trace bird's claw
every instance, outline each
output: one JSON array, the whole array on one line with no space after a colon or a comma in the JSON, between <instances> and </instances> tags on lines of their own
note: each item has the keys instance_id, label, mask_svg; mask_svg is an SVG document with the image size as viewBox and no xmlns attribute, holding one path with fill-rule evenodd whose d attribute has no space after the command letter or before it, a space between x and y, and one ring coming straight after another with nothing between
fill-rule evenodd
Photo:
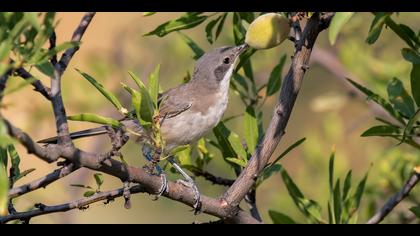
<instances>
[{"instance_id":1,"label":"bird's claw","mask_svg":"<svg viewBox=\"0 0 420 236\"><path fill-rule=\"evenodd\" d=\"M194 199L193 210L195 215L199 214L201 211L201 195L194 181L190 180L179 180L176 182L178 182L187 187L192 189L194 197Z\"/></svg>"}]
</instances>

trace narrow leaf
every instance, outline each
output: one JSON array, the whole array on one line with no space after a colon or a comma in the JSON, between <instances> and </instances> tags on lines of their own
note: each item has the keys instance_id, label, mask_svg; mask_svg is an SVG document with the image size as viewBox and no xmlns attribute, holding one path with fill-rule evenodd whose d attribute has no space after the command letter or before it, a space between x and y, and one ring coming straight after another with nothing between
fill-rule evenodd
<instances>
[{"instance_id":1,"label":"narrow leaf","mask_svg":"<svg viewBox=\"0 0 420 236\"><path fill-rule=\"evenodd\" d=\"M87 191L82 195L85 197L89 197L93 196L96 192L94 191Z\"/></svg>"},{"instance_id":2,"label":"narrow leaf","mask_svg":"<svg viewBox=\"0 0 420 236\"><path fill-rule=\"evenodd\" d=\"M236 158L226 158L226 161L236 164L239 166L244 168L245 167L247 163L244 160Z\"/></svg>"},{"instance_id":3,"label":"narrow leaf","mask_svg":"<svg viewBox=\"0 0 420 236\"><path fill-rule=\"evenodd\" d=\"M297 147L301 144L306 140L306 138L302 138L291 145L284 151L270 164L271 166L278 162L279 161L291 151Z\"/></svg>"},{"instance_id":4,"label":"narrow leaf","mask_svg":"<svg viewBox=\"0 0 420 236\"><path fill-rule=\"evenodd\" d=\"M8 210L8 196L9 186L9 182L6 169L2 162L0 162L0 216L4 216L7 214Z\"/></svg>"},{"instance_id":5,"label":"narrow leaf","mask_svg":"<svg viewBox=\"0 0 420 236\"><path fill-rule=\"evenodd\" d=\"M99 91L117 108L119 112L125 113L122 111L126 110L122 105L115 95L109 91L104 88L103 85L96 81L94 78L87 74L77 69L76 70L86 79Z\"/></svg>"},{"instance_id":6,"label":"narrow leaf","mask_svg":"<svg viewBox=\"0 0 420 236\"><path fill-rule=\"evenodd\" d=\"M191 38L184 34L180 33L179 33L190 48L192 50L194 54L193 59L196 60L197 60L205 53L204 50L199 47L196 42L194 42Z\"/></svg>"},{"instance_id":7,"label":"narrow leaf","mask_svg":"<svg viewBox=\"0 0 420 236\"><path fill-rule=\"evenodd\" d=\"M21 175L19 166L20 164L20 158L13 144L12 144L8 146L8 150L9 156L11 160L11 171L13 183L16 182L20 175Z\"/></svg>"},{"instance_id":8,"label":"narrow leaf","mask_svg":"<svg viewBox=\"0 0 420 236\"><path fill-rule=\"evenodd\" d=\"M150 74L149 79L149 93L155 108L157 108L157 103L159 92L159 81L160 65L157 65L154 71Z\"/></svg>"},{"instance_id":9,"label":"narrow leaf","mask_svg":"<svg viewBox=\"0 0 420 236\"><path fill-rule=\"evenodd\" d=\"M389 137L397 137L401 136L401 132L399 128L393 126L383 125L378 125L380 126L375 126L370 128L364 132L363 132L361 136L364 137L376 136Z\"/></svg>"},{"instance_id":10,"label":"narrow leaf","mask_svg":"<svg viewBox=\"0 0 420 236\"><path fill-rule=\"evenodd\" d=\"M404 59L414 64L420 64L420 54L416 51L410 48L404 48L400 50Z\"/></svg>"},{"instance_id":11,"label":"narrow leaf","mask_svg":"<svg viewBox=\"0 0 420 236\"><path fill-rule=\"evenodd\" d=\"M331 45L335 45L334 44L338 35L342 28L350 19L354 14L354 12L336 12L331 22L328 31L329 29L328 35L329 41Z\"/></svg>"},{"instance_id":12,"label":"narrow leaf","mask_svg":"<svg viewBox=\"0 0 420 236\"><path fill-rule=\"evenodd\" d=\"M281 58L279 64L276 65L272 71L270 75L269 80L267 86L267 96L270 96L274 94L280 90L282 78L282 70L286 61L286 54L284 54Z\"/></svg>"},{"instance_id":13,"label":"narrow leaf","mask_svg":"<svg viewBox=\"0 0 420 236\"><path fill-rule=\"evenodd\" d=\"M269 214L274 224L296 224L296 222L290 217L280 212L275 211L273 210L269 210Z\"/></svg>"},{"instance_id":14,"label":"narrow leaf","mask_svg":"<svg viewBox=\"0 0 420 236\"><path fill-rule=\"evenodd\" d=\"M156 12L145 12L144 11L143 16L150 16L156 14Z\"/></svg>"},{"instance_id":15,"label":"narrow leaf","mask_svg":"<svg viewBox=\"0 0 420 236\"><path fill-rule=\"evenodd\" d=\"M95 181L97 185L97 186L99 190L104 181L103 176L101 173L95 173L94 176Z\"/></svg>"},{"instance_id":16,"label":"narrow leaf","mask_svg":"<svg viewBox=\"0 0 420 236\"><path fill-rule=\"evenodd\" d=\"M410 76L411 78L411 89L412 95L418 107L419 106L420 108L420 65L416 64L413 64L413 65Z\"/></svg>"},{"instance_id":17,"label":"narrow leaf","mask_svg":"<svg viewBox=\"0 0 420 236\"><path fill-rule=\"evenodd\" d=\"M206 34L207 39L210 44L213 44L214 40L213 42L213 30L217 23L222 19L223 15L220 16L213 20L208 23L205 28Z\"/></svg>"},{"instance_id":18,"label":"narrow leaf","mask_svg":"<svg viewBox=\"0 0 420 236\"><path fill-rule=\"evenodd\" d=\"M151 124L153 115L154 113L154 105L151 97L148 90L147 90L145 86L142 82L134 73L130 72L128 72L131 78L135 81L138 86L140 90L141 97L140 106L140 119L140 124L144 126L147 126Z\"/></svg>"},{"instance_id":19,"label":"narrow leaf","mask_svg":"<svg viewBox=\"0 0 420 236\"><path fill-rule=\"evenodd\" d=\"M80 114L71 116L68 116L67 119L74 121L82 121L89 122L106 125L109 125L113 127L117 127L121 126L121 123L117 120L111 118L105 117L90 113L84 113Z\"/></svg>"},{"instance_id":20,"label":"narrow leaf","mask_svg":"<svg viewBox=\"0 0 420 236\"><path fill-rule=\"evenodd\" d=\"M377 94L359 84L352 80L347 78L347 79L351 84L357 88L366 95L369 96L367 97L383 107L386 111L395 118L402 123L405 124L405 122L399 114L398 112L393 109L392 105L383 98Z\"/></svg>"},{"instance_id":21,"label":"narrow leaf","mask_svg":"<svg viewBox=\"0 0 420 236\"><path fill-rule=\"evenodd\" d=\"M396 110L401 113L404 117L412 117L415 111L414 104L413 100L405 89L401 81L396 78L394 78L388 83L387 90L390 102L392 103L395 109Z\"/></svg>"},{"instance_id":22,"label":"narrow leaf","mask_svg":"<svg viewBox=\"0 0 420 236\"><path fill-rule=\"evenodd\" d=\"M201 16L197 14L193 14L189 13L191 14L186 14L177 19L166 22L163 24L159 26L154 30L144 35L145 36L155 35L159 37L162 37L172 32L192 28L200 24L207 19L208 16Z\"/></svg>"},{"instance_id":23,"label":"narrow leaf","mask_svg":"<svg viewBox=\"0 0 420 236\"><path fill-rule=\"evenodd\" d=\"M420 218L420 206L416 206L418 207L411 207L410 210L419 220Z\"/></svg>"},{"instance_id":24,"label":"narrow leaf","mask_svg":"<svg viewBox=\"0 0 420 236\"><path fill-rule=\"evenodd\" d=\"M386 20L386 18L390 15L387 13L381 12L376 14L374 20L373 20L369 30L368 39L367 37L366 41L368 44L372 44L376 42L376 41L379 37Z\"/></svg>"},{"instance_id":25,"label":"narrow leaf","mask_svg":"<svg viewBox=\"0 0 420 236\"><path fill-rule=\"evenodd\" d=\"M341 196L340 179L337 179L334 189L334 210L335 222L337 223L341 223L342 204L341 200Z\"/></svg>"},{"instance_id":26,"label":"narrow leaf","mask_svg":"<svg viewBox=\"0 0 420 236\"><path fill-rule=\"evenodd\" d=\"M257 145L257 143L259 139L258 122L256 116L255 110L252 106L248 106L244 117L245 129L245 137L249 152L252 153L254 152Z\"/></svg>"},{"instance_id":27,"label":"narrow leaf","mask_svg":"<svg viewBox=\"0 0 420 236\"><path fill-rule=\"evenodd\" d=\"M342 201L345 201L346 200L348 195L351 188L352 171L353 170L349 170L345 178L343 189Z\"/></svg>"}]
</instances>

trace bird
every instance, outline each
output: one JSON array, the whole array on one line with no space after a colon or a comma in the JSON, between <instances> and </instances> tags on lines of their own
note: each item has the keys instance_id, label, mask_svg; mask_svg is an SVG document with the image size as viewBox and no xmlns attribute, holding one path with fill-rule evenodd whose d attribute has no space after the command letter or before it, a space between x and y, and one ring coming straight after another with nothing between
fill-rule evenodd
<instances>
[{"instance_id":1,"label":"bird","mask_svg":"<svg viewBox=\"0 0 420 236\"><path fill-rule=\"evenodd\" d=\"M244 53L249 47L247 43L237 46L226 46L217 48L203 54L196 62L192 76L190 81L168 90L159 95L159 112L160 132L165 144L162 152L165 157L174 149L180 146L192 144L201 138L218 124L227 108L229 93L230 80L240 55ZM145 130L135 118L127 116L120 120L122 124L135 133L141 135L135 135L129 134L130 139L132 139L137 143L148 143L149 135L143 135ZM167 159L172 165L185 179L184 184L193 189L195 202L193 206L196 213L201 207L200 199L200 194L193 180L176 162L172 156ZM70 133L70 137L73 139L95 136L107 133L109 129L105 125L100 127ZM150 146L145 145L142 150L144 156L150 161L152 160ZM165 175L162 175L162 187L159 195L167 190L167 183ZM39 140L38 143L57 143L57 137ZM162 173L161 168L157 165L158 174Z\"/></svg>"}]
</instances>

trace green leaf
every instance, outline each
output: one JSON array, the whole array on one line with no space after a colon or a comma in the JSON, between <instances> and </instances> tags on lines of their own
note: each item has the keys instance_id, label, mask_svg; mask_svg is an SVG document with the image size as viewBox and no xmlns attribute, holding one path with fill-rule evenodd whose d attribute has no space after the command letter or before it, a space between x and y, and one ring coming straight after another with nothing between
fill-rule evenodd
<instances>
[{"instance_id":1,"label":"green leaf","mask_svg":"<svg viewBox=\"0 0 420 236\"><path fill-rule=\"evenodd\" d=\"M369 30L369 33L367 38L366 41L368 44L372 44L376 42L376 41L379 37L386 20L386 18L388 18L390 14L389 13L381 12L380 13L376 13L374 20L373 20Z\"/></svg>"},{"instance_id":2,"label":"green leaf","mask_svg":"<svg viewBox=\"0 0 420 236\"><path fill-rule=\"evenodd\" d=\"M3 165L6 169L8 166L8 160L7 149L2 147L0 147L0 162L4 164Z\"/></svg>"},{"instance_id":3,"label":"green leaf","mask_svg":"<svg viewBox=\"0 0 420 236\"><path fill-rule=\"evenodd\" d=\"M415 206L417 207L411 207L410 210L416 217L420 219L420 206Z\"/></svg>"},{"instance_id":4,"label":"green leaf","mask_svg":"<svg viewBox=\"0 0 420 236\"><path fill-rule=\"evenodd\" d=\"M246 107L246 112L244 117L245 129L245 137L249 152L252 153L254 152L256 147L259 140L258 122L256 116L254 108L251 106Z\"/></svg>"},{"instance_id":5,"label":"green leaf","mask_svg":"<svg viewBox=\"0 0 420 236\"><path fill-rule=\"evenodd\" d=\"M54 69L55 70L53 65L48 61L45 62L40 64L36 64L35 67L42 73L50 77L52 77L54 73Z\"/></svg>"},{"instance_id":6,"label":"green leaf","mask_svg":"<svg viewBox=\"0 0 420 236\"><path fill-rule=\"evenodd\" d=\"M131 78L135 81L138 86L140 90L141 97L140 106L140 116L141 114L140 124L143 126L147 126L151 124L153 115L154 113L154 105L151 97L148 90L147 90L145 86L141 81L134 73L130 72L128 72Z\"/></svg>"},{"instance_id":7,"label":"green leaf","mask_svg":"<svg viewBox=\"0 0 420 236\"><path fill-rule=\"evenodd\" d=\"M237 155L232 146L230 143L228 138L231 132L224 124L223 122L219 122L219 123L213 130L213 132L217 140L218 145L221 151L224 158L231 157L236 157Z\"/></svg>"},{"instance_id":8,"label":"green leaf","mask_svg":"<svg viewBox=\"0 0 420 236\"><path fill-rule=\"evenodd\" d=\"M89 197L93 196L96 192L94 191L87 191L82 195L85 197Z\"/></svg>"},{"instance_id":9,"label":"green leaf","mask_svg":"<svg viewBox=\"0 0 420 236\"><path fill-rule=\"evenodd\" d=\"M345 201L346 200L348 195L351 188L351 182L352 174L352 170L349 170L345 178L343 189L342 201Z\"/></svg>"},{"instance_id":10,"label":"green leaf","mask_svg":"<svg viewBox=\"0 0 420 236\"><path fill-rule=\"evenodd\" d=\"M8 198L9 184L9 180L8 178L6 169L2 162L0 162L0 216L4 216L7 214L8 210Z\"/></svg>"},{"instance_id":11,"label":"green leaf","mask_svg":"<svg viewBox=\"0 0 420 236\"><path fill-rule=\"evenodd\" d=\"M177 155L179 162L183 167L186 166L190 166L192 165L191 156L191 147L188 145L182 145L184 146L180 146L171 151L172 155Z\"/></svg>"},{"instance_id":12,"label":"green leaf","mask_svg":"<svg viewBox=\"0 0 420 236\"><path fill-rule=\"evenodd\" d=\"M332 19L328 31L329 29L328 35L329 41L331 45L335 45L334 44L339 33L341 29L350 19L354 14L354 12L336 12L333 18Z\"/></svg>"},{"instance_id":13,"label":"green leaf","mask_svg":"<svg viewBox=\"0 0 420 236\"><path fill-rule=\"evenodd\" d=\"M155 108L159 107L157 105L157 104L159 92L159 81L160 65L157 65L154 70L149 76L149 92L150 96Z\"/></svg>"},{"instance_id":14,"label":"green leaf","mask_svg":"<svg viewBox=\"0 0 420 236\"><path fill-rule=\"evenodd\" d=\"M279 164L275 164L273 165L267 166L263 171L259 178L258 177L257 183L257 187L262 183L273 175L281 170L281 166Z\"/></svg>"},{"instance_id":15,"label":"green leaf","mask_svg":"<svg viewBox=\"0 0 420 236\"><path fill-rule=\"evenodd\" d=\"M212 44L213 44L213 30L217 23L222 19L223 15L220 16L213 20L208 23L205 28L206 33L206 37L209 43Z\"/></svg>"},{"instance_id":16,"label":"green leaf","mask_svg":"<svg viewBox=\"0 0 420 236\"><path fill-rule=\"evenodd\" d=\"M49 50L44 53L37 53L30 59L29 63L38 64L42 64L48 61L48 59L60 52L66 50L70 48L76 47L80 45L80 42L65 42Z\"/></svg>"},{"instance_id":17,"label":"green leaf","mask_svg":"<svg viewBox=\"0 0 420 236\"><path fill-rule=\"evenodd\" d=\"M182 145L180 146L179 146L171 150L170 155L171 156L173 156L180 152L181 152L189 148L191 146L187 145Z\"/></svg>"},{"instance_id":18,"label":"green leaf","mask_svg":"<svg viewBox=\"0 0 420 236\"><path fill-rule=\"evenodd\" d=\"M301 144L306 140L306 138L302 138L291 145L284 151L270 164L271 166L278 162L279 161L291 151L297 147Z\"/></svg>"},{"instance_id":19,"label":"green leaf","mask_svg":"<svg viewBox=\"0 0 420 236\"><path fill-rule=\"evenodd\" d=\"M95 181L97 185L97 189L99 190L102 185L104 181L103 176L101 173L96 173L92 176L94 176Z\"/></svg>"},{"instance_id":20,"label":"green leaf","mask_svg":"<svg viewBox=\"0 0 420 236\"><path fill-rule=\"evenodd\" d=\"M413 65L410 76L411 78L411 89L413 98L418 106L420 106L420 65L414 64Z\"/></svg>"},{"instance_id":21,"label":"green leaf","mask_svg":"<svg viewBox=\"0 0 420 236\"><path fill-rule=\"evenodd\" d=\"M404 130L402 140L401 138L401 143L405 142L406 137L410 137L411 133L413 129L413 127L420 118L420 106L415 113L412 116L407 123L407 124Z\"/></svg>"},{"instance_id":22,"label":"green leaf","mask_svg":"<svg viewBox=\"0 0 420 236\"><path fill-rule=\"evenodd\" d=\"M410 48L404 48L400 50L404 59L414 64L420 64L420 54L416 51Z\"/></svg>"},{"instance_id":23,"label":"green leaf","mask_svg":"<svg viewBox=\"0 0 420 236\"><path fill-rule=\"evenodd\" d=\"M267 96L270 96L274 94L280 90L282 79L282 70L284 65L286 61L286 54L284 54L281 58L279 64L276 65L272 71L270 75L267 87Z\"/></svg>"},{"instance_id":24,"label":"green leaf","mask_svg":"<svg viewBox=\"0 0 420 236\"><path fill-rule=\"evenodd\" d=\"M415 111L414 104L413 100L405 89L401 81L396 78L394 78L388 83L387 90L390 102L393 104L394 108L404 116L407 117L412 117Z\"/></svg>"},{"instance_id":25,"label":"green leaf","mask_svg":"<svg viewBox=\"0 0 420 236\"><path fill-rule=\"evenodd\" d=\"M33 12L25 12L24 14L24 18L37 30L39 31L41 28L40 24L38 20L37 13Z\"/></svg>"},{"instance_id":26,"label":"green leaf","mask_svg":"<svg viewBox=\"0 0 420 236\"><path fill-rule=\"evenodd\" d=\"M340 179L337 179L334 189L334 198L333 196L334 202L334 210L335 222L337 223L341 223L342 205L341 198Z\"/></svg>"},{"instance_id":27,"label":"green leaf","mask_svg":"<svg viewBox=\"0 0 420 236\"><path fill-rule=\"evenodd\" d=\"M334 176L334 165L335 155L335 151L333 147L333 150L330 156L329 163L329 183L330 193L333 194L333 190Z\"/></svg>"},{"instance_id":28,"label":"green leaf","mask_svg":"<svg viewBox=\"0 0 420 236\"><path fill-rule=\"evenodd\" d=\"M139 121L141 125L142 124L141 115L141 103L142 99L141 94L137 91L128 86L123 83L121 83L124 89L130 93L132 99L131 100L132 107L135 109L136 117Z\"/></svg>"},{"instance_id":29,"label":"green leaf","mask_svg":"<svg viewBox=\"0 0 420 236\"><path fill-rule=\"evenodd\" d=\"M380 126L375 126L370 128L364 132L363 132L361 136L364 137L376 136L389 137L397 137L401 136L401 132L399 128L393 126L383 125L378 125Z\"/></svg>"},{"instance_id":30,"label":"green leaf","mask_svg":"<svg viewBox=\"0 0 420 236\"><path fill-rule=\"evenodd\" d=\"M197 60L205 53L204 50L199 47L191 38L186 35L179 32L179 33L190 48L194 53L193 59L196 60Z\"/></svg>"},{"instance_id":31,"label":"green leaf","mask_svg":"<svg viewBox=\"0 0 420 236\"><path fill-rule=\"evenodd\" d=\"M407 28L402 27L394 22L391 17L387 17L385 20L387 27L389 27L395 33L404 41L408 44L407 45L414 49L415 47L411 38L409 34L411 33L409 31L407 35ZM415 41L417 41L416 39Z\"/></svg>"},{"instance_id":32,"label":"green leaf","mask_svg":"<svg viewBox=\"0 0 420 236\"><path fill-rule=\"evenodd\" d=\"M162 37L172 32L192 28L200 24L207 19L208 16L201 16L197 14L191 13L187 13L179 18L174 20L169 21L161 25L160 25L154 30L144 35L145 36L155 35L159 37Z\"/></svg>"},{"instance_id":33,"label":"green leaf","mask_svg":"<svg viewBox=\"0 0 420 236\"><path fill-rule=\"evenodd\" d=\"M75 187L87 189L94 189L90 186L88 186L80 184L70 184L70 186Z\"/></svg>"},{"instance_id":34,"label":"green leaf","mask_svg":"<svg viewBox=\"0 0 420 236\"><path fill-rule=\"evenodd\" d=\"M363 196L363 192L364 193L367 180L369 172L369 170L365 175L364 177L359 183L357 187L356 191L352 197L353 202L354 200L354 206L353 204L354 209L358 209L360 205L361 200Z\"/></svg>"},{"instance_id":35,"label":"green leaf","mask_svg":"<svg viewBox=\"0 0 420 236\"><path fill-rule=\"evenodd\" d=\"M3 95L8 95L18 91L24 88L29 85L37 79L32 77L32 78L27 79L23 81L19 82L19 84L13 87L9 88L4 91Z\"/></svg>"},{"instance_id":36,"label":"green leaf","mask_svg":"<svg viewBox=\"0 0 420 236\"><path fill-rule=\"evenodd\" d=\"M77 69L76 70L86 79L99 91L118 109L118 111L124 114L125 113L126 115L127 111L122 105L115 95L109 91L104 88L103 85L96 81L94 78L87 74Z\"/></svg>"},{"instance_id":37,"label":"green leaf","mask_svg":"<svg viewBox=\"0 0 420 236\"><path fill-rule=\"evenodd\" d=\"M227 161L235 164L239 166L244 168L244 166L245 168L247 163L243 160L242 159L227 157L229 158L225 158L226 160Z\"/></svg>"},{"instance_id":38,"label":"green leaf","mask_svg":"<svg viewBox=\"0 0 420 236\"><path fill-rule=\"evenodd\" d=\"M399 114L398 112L393 109L392 105L383 98L377 94L359 84L352 80L348 78L347 79L351 84L357 88L366 95L369 97L367 98L372 100L383 107L388 113L402 123L405 124L405 122Z\"/></svg>"},{"instance_id":39,"label":"green leaf","mask_svg":"<svg viewBox=\"0 0 420 236\"><path fill-rule=\"evenodd\" d=\"M150 16L156 14L156 12L145 12L144 11L143 16Z\"/></svg>"},{"instance_id":40,"label":"green leaf","mask_svg":"<svg viewBox=\"0 0 420 236\"><path fill-rule=\"evenodd\" d=\"M81 114L70 116L67 117L68 120L77 121L82 121L89 122L106 125L109 125L113 127L120 127L122 124L117 120L111 118L105 117L98 115L90 113L83 113Z\"/></svg>"},{"instance_id":41,"label":"green leaf","mask_svg":"<svg viewBox=\"0 0 420 236\"><path fill-rule=\"evenodd\" d=\"M15 183L19 177L21 175L19 166L20 164L20 158L14 146L12 144L8 146L8 151L11 161L11 169L12 179L13 183Z\"/></svg>"},{"instance_id":42,"label":"green leaf","mask_svg":"<svg viewBox=\"0 0 420 236\"><path fill-rule=\"evenodd\" d=\"M296 224L296 222L290 217L280 212L272 210L269 210L269 215L272 220L274 224Z\"/></svg>"},{"instance_id":43,"label":"green leaf","mask_svg":"<svg viewBox=\"0 0 420 236\"><path fill-rule=\"evenodd\" d=\"M235 73L237 73L245 64L249 62L250 57L258 50L254 49L251 49L249 50L248 50L241 54L239 58L240 58L240 60L238 64L235 69Z\"/></svg>"},{"instance_id":44,"label":"green leaf","mask_svg":"<svg viewBox=\"0 0 420 236\"><path fill-rule=\"evenodd\" d=\"M3 119L0 118L0 147L6 149L9 144L13 144L15 142L14 139L9 136L8 129Z\"/></svg>"},{"instance_id":45,"label":"green leaf","mask_svg":"<svg viewBox=\"0 0 420 236\"><path fill-rule=\"evenodd\" d=\"M20 179L28 175L36 170L35 168L31 168L26 170L25 170L20 173L20 175L15 178L14 182L16 182Z\"/></svg>"},{"instance_id":46,"label":"green leaf","mask_svg":"<svg viewBox=\"0 0 420 236\"><path fill-rule=\"evenodd\" d=\"M310 222L315 223L319 223L323 222L320 211L321 211L321 208L318 203L312 200L307 199L299 189L288 174L286 170L282 167L280 171L283 180L289 193L289 194L292 198L295 204L302 213L309 218Z\"/></svg>"},{"instance_id":47,"label":"green leaf","mask_svg":"<svg viewBox=\"0 0 420 236\"><path fill-rule=\"evenodd\" d=\"M233 81L237 82L237 84L238 84L242 87L246 94L247 92L248 94L249 88L245 78L241 75L237 73L235 73L234 75L233 73L232 79L233 77Z\"/></svg>"},{"instance_id":48,"label":"green leaf","mask_svg":"<svg viewBox=\"0 0 420 236\"><path fill-rule=\"evenodd\" d=\"M215 39L216 41L219 36L223 28L224 24L225 21L228 14L229 13L224 13L222 18L217 27L215 35Z\"/></svg>"}]
</instances>

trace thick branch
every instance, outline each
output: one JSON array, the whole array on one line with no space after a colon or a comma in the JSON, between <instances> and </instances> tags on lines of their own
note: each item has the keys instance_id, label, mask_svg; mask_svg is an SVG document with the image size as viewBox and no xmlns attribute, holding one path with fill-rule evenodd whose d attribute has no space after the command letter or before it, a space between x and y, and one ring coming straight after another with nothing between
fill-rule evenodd
<instances>
[{"instance_id":1,"label":"thick branch","mask_svg":"<svg viewBox=\"0 0 420 236\"><path fill-rule=\"evenodd\" d=\"M372 218L368 220L367 224L377 224L381 222L402 200L408 196L410 192L420 180L420 173L416 172L412 174L412 175L404 185L401 190L389 199L382 207Z\"/></svg>"},{"instance_id":2,"label":"thick branch","mask_svg":"<svg viewBox=\"0 0 420 236\"><path fill-rule=\"evenodd\" d=\"M333 15L331 12L323 15L315 14L309 19L303 31L301 40L297 41L296 50L292 60L292 65L283 81L278 103L275 107L271 121L264 137L257 147L255 152L248 163L248 164L236 181L226 192L223 197L227 205L234 207L238 206L241 201L253 186L257 178L269 160L272 154L283 136L295 102L300 89L304 74L308 67L308 62L315 42L319 33L327 27Z\"/></svg>"},{"instance_id":3,"label":"thick branch","mask_svg":"<svg viewBox=\"0 0 420 236\"><path fill-rule=\"evenodd\" d=\"M74 209L79 209L89 205L93 203L105 200L110 201L114 200L114 199L122 196L124 192L124 188L122 188L111 191L96 193L95 195L75 201L59 205L51 206L46 206L41 204L37 204L37 209L25 212L20 212L3 217L0 217L0 223L3 224L13 220L28 220L33 217L43 215L59 212L65 212ZM140 193L144 192L144 188L139 185L137 185L130 188L131 194Z\"/></svg>"},{"instance_id":4,"label":"thick branch","mask_svg":"<svg viewBox=\"0 0 420 236\"><path fill-rule=\"evenodd\" d=\"M9 130L9 134L17 139L21 144L25 146L29 153L33 153L44 161L51 162L56 161L60 156L78 166L82 166L87 168L105 173L116 177L124 181L128 181L138 183L142 185L147 193L154 194L159 193L162 183L160 177L149 174L141 168L131 167L113 159L105 158L103 154L93 154L83 151L72 146L49 145L42 147L33 141L28 135L12 125L10 122L5 119L5 122ZM227 206L224 201L212 198L206 196L202 196L202 212L219 217L233 223L252 223L254 224L261 223L256 220L248 213L238 208L233 209ZM168 189L164 196L176 201L181 202L192 207L195 202L192 190L182 184L170 182Z\"/></svg>"},{"instance_id":5,"label":"thick branch","mask_svg":"<svg viewBox=\"0 0 420 236\"><path fill-rule=\"evenodd\" d=\"M9 198L12 199L23 195L38 189L40 188L44 188L55 181L64 177L79 169L79 167L76 167L73 163L66 165L63 167L55 170L49 174L43 177L21 186L17 187L14 188L9 191Z\"/></svg>"}]
</instances>

